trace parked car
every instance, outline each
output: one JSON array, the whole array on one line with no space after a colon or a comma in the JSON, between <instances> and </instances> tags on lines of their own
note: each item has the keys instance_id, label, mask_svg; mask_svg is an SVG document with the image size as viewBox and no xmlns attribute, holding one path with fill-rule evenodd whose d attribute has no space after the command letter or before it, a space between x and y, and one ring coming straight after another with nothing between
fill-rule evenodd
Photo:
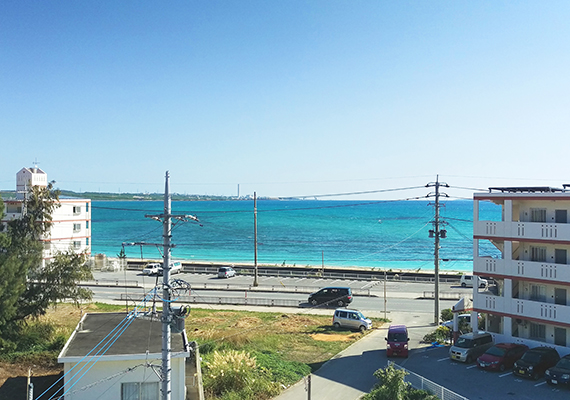
<instances>
[{"instance_id":1,"label":"parked car","mask_svg":"<svg viewBox=\"0 0 570 400\"><path fill-rule=\"evenodd\" d=\"M406 325L390 325L388 330L388 334L385 339L387 343L387 357L398 355L405 357L409 357L408 356L409 347L408 349L409 340L408 331Z\"/></svg>"},{"instance_id":2,"label":"parked car","mask_svg":"<svg viewBox=\"0 0 570 400\"><path fill-rule=\"evenodd\" d=\"M182 265L181 262L171 262L169 271L171 275L178 273L180 273L182 269ZM162 265L160 265L158 273L158 275L162 276L163 274L163 270Z\"/></svg>"},{"instance_id":3,"label":"parked car","mask_svg":"<svg viewBox=\"0 0 570 400\"><path fill-rule=\"evenodd\" d=\"M570 354L561 358L555 366L550 368L545 371L545 377L548 384L553 385L563 385L570 386Z\"/></svg>"},{"instance_id":4,"label":"parked car","mask_svg":"<svg viewBox=\"0 0 570 400\"><path fill-rule=\"evenodd\" d=\"M470 363L475 360L489 349L493 344L493 339L491 334L481 331L476 332L471 332L460 336L454 346L450 347L449 355L452 360Z\"/></svg>"},{"instance_id":5,"label":"parked car","mask_svg":"<svg viewBox=\"0 0 570 400\"><path fill-rule=\"evenodd\" d=\"M361 312L356 310L342 309L338 309L334 311L333 322L333 327L338 328L343 327L356 330L360 330L362 332L372 328L372 321L364 316Z\"/></svg>"},{"instance_id":6,"label":"parked car","mask_svg":"<svg viewBox=\"0 0 570 400\"><path fill-rule=\"evenodd\" d=\"M500 343L493 346L477 359L478 367L483 369L504 371L507 369L512 368L515 362L521 358L524 353L528 350L528 347L524 345L512 343Z\"/></svg>"},{"instance_id":7,"label":"parked car","mask_svg":"<svg viewBox=\"0 0 570 400\"><path fill-rule=\"evenodd\" d=\"M162 265L159 263L150 263L145 266L145 267L142 272L143 275L158 275L162 270Z\"/></svg>"},{"instance_id":8,"label":"parked car","mask_svg":"<svg viewBox=\"0 0 570 400\"><path fill-rule=\"evenodd\" d=\"M351 303L353 299L352 298L352 293L350 287L325 287L316 292L309 295L308 302L314 306L325 303L326 304L333 304L342 307Z\"/></svg>"},{"instance_id":9,"label":"parked car","mask_svg":"<svg viewBox=\"0 0 570 400\"><path fill-rule=\"evenodd\" d=\"M540 346L529 350L515 363L513 371L515 375L531 378L535 380L539 379L544 374L547 369L556 365L560 359L560 357L556 349L544 346Z\"/></svg>"},{"instance_id":10,"label":"parked car","mask_svg":"<svg viewBox=\"0 0 570 400\"><path fill-rule=\"evenodd\" d=\"M473 287L474 283L478 281L478 286L479 288L483 288L488 286L488 281L485 279L481 278L481 277L468 274L463 274L460 279L460 285L463 287Z\"/></svg>"},{"instance_id":11,"label":"parked car","mask_svg":"<svg viewBox=\"0 0 570 400\"><path fill-rule=\"evenodd\" d=\"M467 313L468 314L462 314L458 315L458 323L460 327L464 320L466 324L470 324L471 318L471 314ZM446 327L450 329L453 329L453 320L448 320L450 321L445 321L440 324L441 325Z\"/></svg>"},{"instance_id":12,"label":"parked car","mask_svg":"<svg viewBox=\"0 0 570 400\"><path fill-rule=\"evenodd\" d=\"M227 278L234 277L236 273L235 274L235 270L231 267L220 267L218 270L218 278Z\"/></svg>"}]
</instances>

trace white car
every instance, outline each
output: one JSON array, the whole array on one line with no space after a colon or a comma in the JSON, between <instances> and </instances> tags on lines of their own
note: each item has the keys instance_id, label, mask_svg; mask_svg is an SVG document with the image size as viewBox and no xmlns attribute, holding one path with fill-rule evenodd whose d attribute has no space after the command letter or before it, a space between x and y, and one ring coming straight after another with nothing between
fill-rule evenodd
<instances>
[{"instance_id":1,"label":"white car","mask_svg":"<svg viewBox=\"0 0 570 400\"><path fill-rule=\"evenodd\" d=\"M468 323L470 323L471 319L471 314L462 314L458 315L458 324L461 324L461 321L464 320ZM450 329L454 328L453 327L453 319L451 320L442 322L440 325L444 326Z\"/></svg>"},{"instance_id":2,"label":"white car","mask_svg":"<svg viewBox=\"0 0 570 400\"><path fill-rule=\"evenodd\" d=\"M162 272L162 265L159 263L148 263L141 273L144 275L156 275Z\"/></svg>"},{"instance_id":3,"label":"white car","mask_svg":"<svg viewBox=\"0 0 570 400\"><path fill-rule=\"evenodd\" d=\"M465 274L461 276L460 283L462 287L473 287L475 280L477 280L479 289L480 288L484 288L488 286L488 281L485 279L481 278L481 277L468 274Z\"/></svg>"},{"instance_id":4,"label":"white car","mask_svg":"<svg viewBox=\"0 0 570 400\"><path fill-rule=\"evenodd\" d=\"M229 278L235 276L235 271L233 268L229 267L220 267L218 271L218 277L221 278Z\"/></svg>"}]
</instances>

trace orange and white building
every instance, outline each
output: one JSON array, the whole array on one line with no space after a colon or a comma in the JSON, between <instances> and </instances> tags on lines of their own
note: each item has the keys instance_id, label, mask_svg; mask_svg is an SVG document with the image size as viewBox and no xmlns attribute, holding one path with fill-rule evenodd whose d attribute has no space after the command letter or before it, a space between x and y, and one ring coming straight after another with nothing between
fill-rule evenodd
<instances>
[{"instance_id":1,"label":"orange and white building","mask_svg":"<svg viewBox=\"0 0 570 400\"><path fill-rule=\"evenodd\" d=\"M52 217L52 226L50 230L41 240L44 244L44 261L50 259L59 251L71 250L91 255L91 199L60 198L59 207L55 208ZM31 186L42 186L46 187L48 182L46 173L37 167L24 168L17 173L16 177L17 183L16 200L4 200L6 218L0 222L4 223L22 217L25 197Z\"/></svg>"},{"instance_id":2,"label":"orange and white building","mask_svg":"<svg viewBox=\"0 0 570 400\"><path fill-rule=\"evenodd\" d=\"M545 187L522 187L490 188L489 193L474 193L473 259L473 274L491 278L497 283L486 288L473 288L473 308L475 312L486 314L486 330L494 334L496 342L509 342L522 343L532 347L543 345L555 347L561 355L570 353L570 190ZM496 221L479 220L480 202L489 201L502 207L501 219ZM500 259L479 254L481 241L489 241L502 252Z\"/></svg>"}]
</instances>

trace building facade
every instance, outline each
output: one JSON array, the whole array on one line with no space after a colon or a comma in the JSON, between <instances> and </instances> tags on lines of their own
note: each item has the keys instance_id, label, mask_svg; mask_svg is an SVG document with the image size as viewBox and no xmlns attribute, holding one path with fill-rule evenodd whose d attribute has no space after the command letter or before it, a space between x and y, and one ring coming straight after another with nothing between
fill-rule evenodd
<instances>
[{"instance_id":1,"label":"building facade","mask_svg":"<svg viewBox=\"0 0 570 400\"><path fill-rule=\"evenodd\" d=\"M474 287L473 300L473 312L486 314L486 330L494 334L496 342L509 342L522 343L532 347L543 345L555 347L561 355L570 353L570 248L570 191L545 187L525 187L521 188L491 188L488 193L475 193L474 198L473 267L475 275L492 278L496 284L483 288ZM501 207L501 219L497 221L479 220L480 203L484 201L489 201ZM489 241L502 252L500 259L479 254L481 241Z\"/></svg>"},{"instance_id":2,"label":"building facade","mask_svg":"<svg viewBox=\"0 0 570 400\"><path fill-rule=\"evenodd\" d=\"M72 250L76 252L91 255L91 199L60 198L59 207L55 208L52 217L52 226L49 232L44 237L40 238L44 245L44 261L49 260L59 251ZM46 187L48 182L46 173L37 167L24 168L17 173L16 177L17 183L16 200L4 200L6 218L0 222L4 223L22 217L25 196L33 185Z\"/></svg>"}]
</instances>

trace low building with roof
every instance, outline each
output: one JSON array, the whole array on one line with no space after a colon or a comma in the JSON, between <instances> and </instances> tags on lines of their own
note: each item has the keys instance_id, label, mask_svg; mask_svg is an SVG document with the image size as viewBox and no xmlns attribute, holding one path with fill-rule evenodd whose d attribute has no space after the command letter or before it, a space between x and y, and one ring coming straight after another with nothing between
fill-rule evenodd
<instances>
[{"instance_id":1,"label":"low building with roof","mask_svg":"<svg viewBox=\"0 0 570 400\"><path fill-rule=\"evenodd\" d=\"M115 399L128 400L159 399L161 386L162 333L160 315L148 316L123 313L88 313L83 316L76 329L69 339L59 355L58 361L64 365L64 384L61 394L67 400ZM185 330L180 333L173 333L171 337L171 399L186 399L186 360L193 352L193 348L187 339Z\"/></svg>"}]
</instances>

